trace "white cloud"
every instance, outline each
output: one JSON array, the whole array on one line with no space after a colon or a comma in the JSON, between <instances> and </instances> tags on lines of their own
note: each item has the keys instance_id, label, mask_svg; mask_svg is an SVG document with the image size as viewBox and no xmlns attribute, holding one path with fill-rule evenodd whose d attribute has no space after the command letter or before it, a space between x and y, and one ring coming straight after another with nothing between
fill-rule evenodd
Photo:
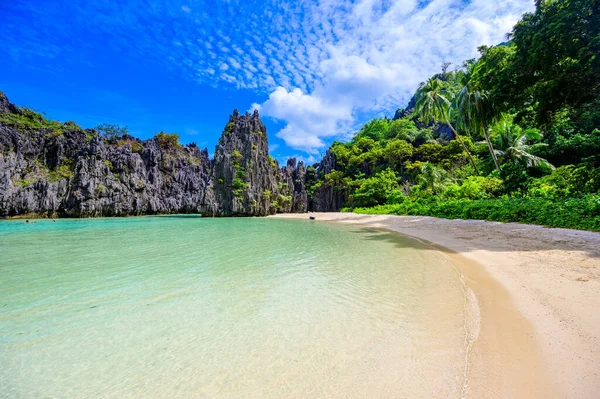
<instances>
[{"instance_id":1,"label":"white cloud","mask_svg":"<svg viewBox=\"0 0 600 399\"><path fill-rule=\"evenodd\" d=\"M492 45L500 42L523 13L534 9L534 0L333 0L292 1L266 0L231 1L197 0L187 4L166 0L159 5L145 6L138 2L123 2L115 13L107 13L101 2L70 2L64 7L37 7L23 3L18 14L40 22L39 31L52 30L53 34L39 36L37 31L0 35L0 48L12 48L14 42L26 50L5 52L12 61L28 56L31 65L43 65L32 58L33 53L52 58L78 54L72 50L80 38L72 35L73 29L44 23L68 14L73 21L86 21L115 48L176 68L182 78L224 89L252 89L259 95L270 95L262 105L261 113L284 122L283 127L277 134L290 146L315 154L334 138L343 136L373 115L390 114L406 103L419 83L438 71L445 60L457 64L477 55L476 48L483 44Z\"/></svg>"},{"instance_id":2,"label":"white cloud","mask_svg":"<svg viewBox=\"0 0 600 399\"><path fill-rule=\"evenodd\" d=\"M486 0L471 0L468 4L461 0L432 0L425 6L419 6L418 0L397 0L390 3L376 0L363 0L344 10L342 0L329 0L313 7L310 14L317 35L309 35L297 45L278 43L268 51L284 61L270 63L274 66L272 76L278 86L262 105L261 114L287 123L277 134L288 146L314 154L324 147L330 138L346 134L362 122L357 116L385 112L389 114L406 103L420 82L439 71L442 63L448 61L458 64L477 55L476 48L483 44L491 45L501 42L523 12L532 10L534 1L508 0L501 2ZM293 62L293 58L303 58L303 61ZM282 58L282 49L287 50Z\"/></svg>"},{"instance_id":3,"label":"white cloud","mask_svg":"<svg viewBox=\"0 0 600 399\"><path fill-rule=\"evenodd\" d=\"M229 64L234 68L236 69L240 69L241 67L240 63L234 58L233 57L229 57L228 60Z\"/></svg>"},{"instance_id":4,"label":"white cloud","mask_svg":"<svg viewBox=\"0 0 600 399\"><path fill-rule=\"evenodd\" d=\"M271 93L268 100L260 105L254 104L253 109L260 109L261 114L287 123L285 127L275 135L284 140L288 146L306 151L310 153L316 153L318 148L324 145L322 138L340 135L348 126L348 122L352 122L352 106L345 102L331 102L321 97L308 95L298 88L289 91L283 87L279 87Z\"/></svg>"},{"instance_id":5,"label":"white cloud","mask_svg":"<svg viewBox=\"0 0 600 399\"><path fill-rule=\"evenodd\" d=\"M257 110L260 112L261 108L261 104L255 103L253 103L248 111L249 113L253 113L256 109Z\"/></svg>"}]
</instances>

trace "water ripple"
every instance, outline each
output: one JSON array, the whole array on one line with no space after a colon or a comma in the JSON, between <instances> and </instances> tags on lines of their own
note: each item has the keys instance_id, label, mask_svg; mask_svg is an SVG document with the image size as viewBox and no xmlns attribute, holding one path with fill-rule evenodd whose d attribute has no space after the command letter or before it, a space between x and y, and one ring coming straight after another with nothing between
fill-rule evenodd
<instances>
[{"instance_id":1,"label":"water ripple","mask_svg":"<svg viewBox=\"0 0 600 399\"><path fill-rule=\"evenodd\" d=\"M3 385L0 398L73 397L100 398L153 397L459 397L466 345L463 332L467 313L461 282L450 266L431 251L389 233L326 224L265 219L144 218L41 221L27 226L19 221L0 222L0 250L1 296L0 379Z\"/></svg>"}]
</instances>

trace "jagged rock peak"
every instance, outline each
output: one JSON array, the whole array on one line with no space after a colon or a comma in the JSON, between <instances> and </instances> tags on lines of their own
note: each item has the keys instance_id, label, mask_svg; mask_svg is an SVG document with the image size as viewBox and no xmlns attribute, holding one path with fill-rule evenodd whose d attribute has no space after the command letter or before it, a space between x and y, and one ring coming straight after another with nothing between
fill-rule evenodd
<instances>
[{"instance_id":1,"label":"jagged rock peak","mask_svg":"<svg viewBox=\"0 0 600 399\"><path fill-rule=\"evenodd\" d=\"M10 102L5 94L1 91L0 92L0 113L7 113L5 112L14 113L19 113L18 107L11 103Z\"/></svg>"},{"instance_id":2,"label":"jagged rock peak","mask_svg":"<svg viewBox=\"0 0 600 399\"><path fill-rule=\"evenodd\" d=\"M211 163L207 151L201 152L196 145L181 146L177 144L169 147L155 139L143 141L127 135L117 139L102 137L94 129L82 129L73 123L58 123L41 120L39 116L23 113L3 96L0 101L1 110L21 114L24 119L15 118L10 122L0 122L0 216L12 216L21 215L86 217L91 216L120 216L165 213L200 213L208 215L214 214L215 205L210 178ZM34 128L25 120L32 117L45 127Z\"/></svg>"},{"instance_id":3,"label":"jagged rock peak","mask_svg":"<svg viewBox=\"0 0 600 399\"><path fill-rule=\"evenodd\" d=\"M215 151L214 172L215 192L219 206L219 213L223 215L253 215L260 216L274 213L275 209L271 205L272 196L277 193L277 180L276 176L278 168L271 160L268 153L268 141L265 127L257 114L249 115L241 115L235 109L225 128Z\"/></svg>"},{"instance_id":4,"label":"jagged rock peak","mask_svg":"<svg viewBox=\"0 0 600 399\"><path fill-rule=\"evenodd\" d=\"M85 217L90 216L120 216L165 213L198 213L209 216L262 216L278 212L307 211L307 196L304 188L306 167L292 158L283 169L269 154L267 133L257 111L242 115L236 110L232 113L216 148L214 160L210 160L207 148L202 150L194 143L183 146L171 137L156 137L145 141L128 135L117 138L102 137L95 129L82 129L74 123L58 123L44 120L40 115L23 111L9 102L4 94L0 92L0 113L12 112L21 115L16 118L0 119L0 216L24 215ZM34 118L41 127L32 127L27 118Z\"/></svg>"}]
</instances>

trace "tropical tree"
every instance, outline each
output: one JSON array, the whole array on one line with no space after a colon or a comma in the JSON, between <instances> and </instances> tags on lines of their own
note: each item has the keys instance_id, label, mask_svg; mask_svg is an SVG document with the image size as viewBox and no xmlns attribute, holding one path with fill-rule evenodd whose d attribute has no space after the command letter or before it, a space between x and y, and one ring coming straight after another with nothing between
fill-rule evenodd
<instances>
[{"instance_id":1,"label":"tropical tree","mask_svg":"<svg viewBox=\"0 0 600 399\"><path fill-rule=\"evenodd\" d=\"M432 194L435 195L442 192L445 188L445 184L449 179L447 173L443 169L436 167L432 162L426 162L420 169L420 173L418 176L418 180L421 186L426 189Z\"/></svg>"},{"instance_id":2,"label":"tropical tree","mask_svg":"<svg viewBox=\"0 0 600 399\"><path fill-rule=\"evenodd\" d=\"M390 197L400 195L400 188L398 182L398 177L392 169L389 168L376 174L366 179L357 180L358 186L355 192L350 196L355 206L363 206L367 207L385 204Z\"/></svg>"},{"instance_id":3,"label":"tropical tree","mask_svg":"<svg viewBox=\"0 0 600 399\"><path fill-rule=\"evenodd\" d=\"M498 173L502 172L493 146L488 133L488 126L492 123L497 120L497 112L493 103L486 92L476 90L472 90L468 81L468 74L466 74L467 82L461 90L452 105L453 110L456 114L460 126L466 129L482 133L487 144Z\"/></svg>"},{"instance_id":4,"label":"tropical tree","mask_svg":"<svg viewBox=\"0 0 600 399\"><path fill-rule=\"evenodd\" d=\"M396 170L402 171L404 162L410 159L414 151L414 147L408 142L404 140L394 139L389 142L386 146L383 151L383 156L386 162L390 165Z\"/></svg>"},{"instance_id":5,"label":"tropical tree","mask_svg":"<svg viewBox=\"0 0 600 399\"><path fill-rule=\"evenodd\" d=\"M430 78L428 81L423 83L418 90L416 96L417 100L415 106L415 111L425 123L429 123L433 121L440 121L448 125L456 138L461 144L477 174L479 173L476 163L462 139L450 122L449 113L451 102L449 98L452 95L446 91L441 80L437 78Z\"/></svg>"},{"instance_id":6,"label":"tropical tree","mask_svg":"<svg viewBox=\"0 0 600 399\"><path fill-rule=\"evenodd\" d=\"M526 14L515 26L511 35L511 42L515 47L511 68L514 74L515 89L535 100L534 106L537 111L538 122L545 124L551 122L551 115L567 107L570 111L587 110L596 114L600 113L600 104L597 99L600 88L600 61L598 55L600 51L600 2L596 0L538 0L535 12ZM513 102L514 107L523 106L521 101ZM520 96L515 96L514 100L521 100Z\"/></svg>"},{"instance_id":7,"label":"tropical tree","mask_svg":"<svg viewBox=\"0 0 600 399\"><path fill-rule=\"evenodd\" d=\"M104 123L95 128L105 137L111 139L118 139L128 134L128 130L126 126L122 126Z\"/></svg>"},{"instance_id":8,"label":"tropical tree","mask_svg":"<svg viewBox=\"0 0 600 399\"><path fill-rule=\"evenodd\" d=\"M492 126L490 138L496 145L495 151L498 157L505 163L510 162L519 163L527 167L535 167L544 166L555 169L547 160L529 153L531 147L528 143L534 140L538 141L542 139L542 135L535 129L528 129L524 130L519 126L506 119L504 119Z\"/></svg>"}]
</instances>

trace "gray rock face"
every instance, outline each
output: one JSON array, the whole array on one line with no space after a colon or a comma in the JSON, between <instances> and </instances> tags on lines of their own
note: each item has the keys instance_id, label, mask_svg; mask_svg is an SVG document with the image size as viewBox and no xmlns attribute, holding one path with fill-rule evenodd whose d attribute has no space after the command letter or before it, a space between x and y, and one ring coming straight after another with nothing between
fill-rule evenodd
<instances>
[{"instance_id":1,"label":"gray rock face","mask_svg":"<svg viewBox=\"0 0 600 399\"><path fill-rule=\"evenodd\" d=\"M85 217L90 216L118 216L172 213L196 213L208 216L262 216L281 211L305 212L307 208L306 193L303 180L305 169L301 162L296 168L295 160L282 169L268 154L266 130L257 113L241 116L235 111L217 147L214 161L210 160L206 149L201 151L194 143L184 146L155 139L143 141L127 135L120 139L103 139L92 129L83 130L75 125L67 123L57 130L12 123L6 115L21 112L0 94L0 216L12 216L23 215Z\"/></svg>"},{"instance_id":2,"label":"gray rock face","mask_svg":"<svg viewBox=\"0 0 600 399\"><path fill-rule=\"evenodd\" d=\"M393 120L404 118L404 117L412 115L414 111L414 107L416 106L416 100L417 102L416 96L412 96L410 100L405 109L397 109L393 118Z\"/></svg>"},{"instance_id":3,"label":"gray rock face","mask_svg":"<svg viewBox=\"0 0 600 399\"><path fill-rule=\"evenodd\" d=\"M322 181L322 183L315 191L312 203L312 209L316 212L334 212L338 211L342 208L346 195L343 191L333 183L326 180L324 176L335 170L336 166L336 162L335 155L329 150L327 150L326 154L317 167L318 179Z\"/></svg>"},{"instance_id":4,"label":"gray rock face","mask_svg":"<svg viewBox=\"0 0 600 399\"><path fill-rule=\"evenodd\" d=\"M106 144L102 138L93 135L93 131L69 130L57 137L38 131L19 132L2 126L0 130L0 214L7 216L27 214L68 216L73 217L96 216L119 216L164 213L198 213L213 214L216 209L210 179L210 162L206 151L201 152L195 145L174 149L161 148L154 139L143 143L128 139L142 148L137 152L133 152L130 141L123 144Z\"/></svg>"},{"instance_id":5,"label":"gray rock face","mask_svg":"<svg viewBox=\"0 0 600 399\"><path fill-rule=\"evenodd\" d=\"M288 160L288 164L286 167L286 171L291 174L294 188L293 191L292 206L291 213L303 213L308 211L308 196L305 188L306 178L306 168L303 162L300 162L295 166L295 158Z\"/></svg>"},{"instance_id":6,"label":"gray rock face","mask_svg":"<svg viewBox=\"0 0 600 399\"><path fill-rule=\"evenodd\" d=\"M276 163L271 161L268 154L268 144L266 130L256 110L252 116L247 114L242 116L236 110L230 118L216 148L214 163L214 173L215 193L218 206L217 214L226 216L239 215L262 216L275 213L276 209L274 202L278 193L277 177L279 169Z\"/></svg>"},{"instance_id":7,"label":"gray rock face","mask_svg":"<svg viewBox=\"0 0 600 399\"><path fill-rule=\"evenodd\" d=\"M278 162L269 156L266 130L256 110L252 115L241 115L235 110L221 137L215 153L213 183L218 209L216 214L224 216L237 215L263 216L280 212L307 212L307 194L304 186L306 169L302 162L296 165L296 159L290 159L285 167L279 168Z\"/></svg>"}]
</instances>

